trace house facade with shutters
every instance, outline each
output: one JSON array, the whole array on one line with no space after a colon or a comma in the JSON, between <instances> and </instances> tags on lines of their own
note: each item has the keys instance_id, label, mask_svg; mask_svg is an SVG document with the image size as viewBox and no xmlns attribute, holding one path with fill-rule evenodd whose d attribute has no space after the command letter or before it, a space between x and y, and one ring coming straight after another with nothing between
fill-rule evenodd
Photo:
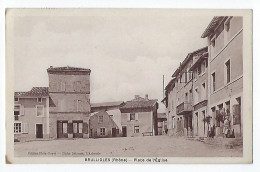
<instances>
[{"instance_id":1,"label":"house facade with shutters","mask_svg":"<svg viewBox=\"0 0 260 172\"><path fill-rule=\"evenodd\" d=\"M121 111L118 109L121 107L125 104L124 101L117 101L115 102L107 102L95 103L91 103L91 114L95 114L97 112L103 111L107 112L110 117L116 124L119 130L119 134L120 133L122 132L121 117Z\"/></svg>"},{"instance_id":2,"label":"house facade with shutters","mask_svg":"<svg viewBox=\"0 0 260 172\"><path fill-rule=\"evenodd\" d=\"M243 109L243 18L238 16L219 16L213 18L204 32L201 37L203 38L207 38L209 50L209 57L208 61L209 67L208 71L209 85L210 85L208 91L209 98L208 102L209 106L209 112L213 119L213 123L216 127L216 135L220 135L222 133L223 125L223 116L227 116L230 122L231 128L234 131L235 137L240 137L243 133L243 113L242 115Z\"/></svg>"},{"instance_id":3,"label":"house facade with shutters","mask_svg":"<svg viewBox=\"0 0 260 172\"><path fill-rule=\"evenodd\" d=\"M158 105L157 100L153 99L148 99L148 95L147 95L143 98L136 94L135 99L125 102L124 106L120 107L121 114L122 136L125 137L133 137L147 135L145 134L152 135L158 135L158 130L157 113Z\"/></svg>"},{"instance_id":4,"label":"house facade with shutters","mask_svg":"<svg viewBox=\"0 0 260 172\"><path fill-rule=\"evenodd\" d=\"M192 104L193 108L192 117L193 121L192 122L193 136L206 137L207 137L208 131L210 126L206 119L209 115L208 108L208 86L209 88L208 79L208 47L204 47L193 55L193 62L189 70L193 75L193 81L192 79L193 85L192 89L193 95L193 102Z\"/></svg>"},{"instance_id":5,"label":"house facade with shutters","mask_svg":"<svg viewBox=\"0 0 260 172\"><path fill-rule=\"evenodd\" d=\"M172 76L173 77L165 88L165 97L162 101L166 107L166 111L168 131L168 135L179 135L183 133L188 136L208 137L210 132L217 136L223 136L224 132L223 128L225 118L229 123L230 128L235 137L239 137L243 136L243 49L243 18L238 16L219 16L213 18L204 32L201 37L207 39L207 47L195 51L189 54ZM187 79L191 75L192 79Z\"/></svg>"},{"instance_id":6,"label":"house facade with shutters","mask_svg":"<svg viewBox=\"0 0 260 172\"><path fill-rule=\"evenodd\" d=\"M49 102L48 87L33 87L30 91L24 92L15 92L14 97L14 139L17 141L25 141L36 140L49 139Z\"/></svg>"},{"instance_id":7,"label":"house facade with shutters","mask_svg":"<svg viewBox=\"0 0 260 172\"><path fill-rule=\"evenodd\" d=\"M49 80L49 93L50 103L49 107L50 121L50 138L56 139L57 138L89 138L89 133L88 129L90 114L90 70L85 68L63 67L51 67L47 69Z\"/></svg>"},{"instance_id":8,"label":"house facade with shutters","mask_svg":"<svg viewBox=\"0 0 260 172\"><path fill-rule=\"evenodd\" d=\"M207 52L207 47L202 47L204 48L199 49L188 54L181 64L178 69L176 69L172 76L172 78L165 88L165 97L162 101L166 106L166 113L168 125L168 135L187 136L193 136L193 132L194 127L193 120L194 120L193 113L194 108L193 105L195 105L194 98L194 84L195 84L197 90L196 84L200 82L194 83L193 76L198 76L202 75L200 70L200 74L196 74L197 71L193 73L192 68L194 64L201 55ZM206 64L204 63L203 71L203 75L205 75L205 69Z\"/></svg>"},{"instance_id":9,"label":"house facade with shutters","mask_svg":"<svg viewBox=\"0 0 260 172\"><path fill-rule=\"evenodd\" d=\"M89 122L89 133L90 133L89 137L92 138L100 138L115 137L119 137L120 135L120 131L118 125L114 122L113 117L103 110L104 111L95 112L91 114Z\"/></svg>"}]
</instances>

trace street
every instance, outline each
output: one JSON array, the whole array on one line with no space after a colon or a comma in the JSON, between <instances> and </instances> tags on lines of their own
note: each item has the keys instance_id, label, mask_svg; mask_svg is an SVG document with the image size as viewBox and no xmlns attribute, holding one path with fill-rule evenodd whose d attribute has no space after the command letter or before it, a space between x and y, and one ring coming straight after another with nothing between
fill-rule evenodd
<instances>
[{"instance_id":1,"label":"street","mask_svg":"<svg viewBox=\"0 0 260 172\"><path fill-rule=\"evenodd\" d=\"M124 137L112 138L90 139L64 140L38 141L34 141L22 143L15 143L14 150L15 148L15 156L23 157L24 156L41 156L58 157L62 156L69 157L82 156L105 157L236 157L243 156L242 148L230 149L223 148L210 145L197 141L179 137L159 136L148 136L146 137Z\"/></svg>"}]
</instances>

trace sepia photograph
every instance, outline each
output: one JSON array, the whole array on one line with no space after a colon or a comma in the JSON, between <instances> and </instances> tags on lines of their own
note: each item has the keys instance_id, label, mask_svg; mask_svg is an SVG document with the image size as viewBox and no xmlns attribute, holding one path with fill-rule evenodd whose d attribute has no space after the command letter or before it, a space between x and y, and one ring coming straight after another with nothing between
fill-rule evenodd
<instances>
[{"instance_id":1,"label":"sepia photograph","mask_svg":"<svg viewBox=\"0 0 260 172\"><path fill-rule=\"evenodd\" d=\"M252 39L252 14L250 10L197 10L157 9L6 9L6 88L6 140L7 146L6 163L173 163L252 163Z\"/></svg>"}]
</instances>

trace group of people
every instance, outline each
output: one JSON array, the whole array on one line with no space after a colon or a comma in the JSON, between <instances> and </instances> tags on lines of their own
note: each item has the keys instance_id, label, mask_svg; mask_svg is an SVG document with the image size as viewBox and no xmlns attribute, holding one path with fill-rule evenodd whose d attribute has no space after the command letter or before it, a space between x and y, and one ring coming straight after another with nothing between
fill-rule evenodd
<instances>
[{"instance_id":1,"label":"group of people","mask_svg":"<svg viewBox=\"0 0 260 172\"><path fill-rule=\"evenodd\" d=\"M225 116L222 133L223 133L223 137L228 138L235 138L234 129L231 129L231 124L230 126L231 121L229 120L229 116ZM208 137L214 138L216 134L216 127L214 123L213 127L209 122L208 129Z\"/></svg>"}]
</instances>

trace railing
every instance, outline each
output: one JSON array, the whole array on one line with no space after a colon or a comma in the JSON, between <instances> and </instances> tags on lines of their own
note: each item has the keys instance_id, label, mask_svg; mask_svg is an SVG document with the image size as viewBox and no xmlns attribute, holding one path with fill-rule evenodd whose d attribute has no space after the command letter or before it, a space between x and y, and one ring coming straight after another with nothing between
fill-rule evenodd
<instances>
[{"instance_id":1,"label":"railing","mask_svg":"<svg viewBox=\"0 0 260 172\"><path fill-rule=\"evenodd\" d=\"M177 115L181 115L180 114L192 111L192 104L187 102L184 102L182 103L176 107L176 111Z\"/></svg>"}]
</instances>

